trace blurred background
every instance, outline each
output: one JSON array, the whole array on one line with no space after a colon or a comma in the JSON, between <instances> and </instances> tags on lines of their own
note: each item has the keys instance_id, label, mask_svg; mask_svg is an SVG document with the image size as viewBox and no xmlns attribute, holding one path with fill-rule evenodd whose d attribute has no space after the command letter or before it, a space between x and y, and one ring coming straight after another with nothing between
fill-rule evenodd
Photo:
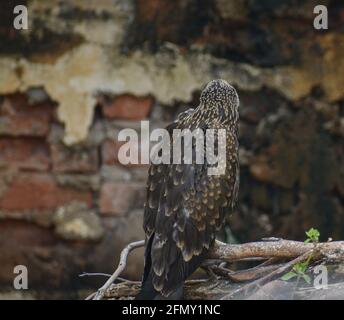
<instances>
[{"instance_id":1,"label":"blurred background","mask_svg":"<svg viewBox=\"0 0 344 320\"><path fill-rule=\"evenodd\" d=\"M299 240L305 239L304 232L313 226L321 232L321 240L344 239L344 2L339 0L307 1L233 0L49 0L2 0L0 6L0 298L85 298L84 289L98 287L106 278L79 278L82 272L112 272L118 261L120 251L129 242L143 238L142 221L147 166L122 167L116 157L120 144L115 138L122 128L140 129L140 121L149 119L151 128L163 127L189 106L197 106L201 89L209 80L222 77L237 88L241 102L240 144L241 180L239 205L230 219L231 241L248 242L271 236ZM20 264L28 267L29 291L13 291L13 267ZM142 271L143 250L137 250L131 255L125 276L131 279L139 279ZM28 30L15 30L13 9L18 3L28 7ZM315 30L313 8L319 4L326 5L328 10L328 30Z\"/></svg>"}]
</instances>

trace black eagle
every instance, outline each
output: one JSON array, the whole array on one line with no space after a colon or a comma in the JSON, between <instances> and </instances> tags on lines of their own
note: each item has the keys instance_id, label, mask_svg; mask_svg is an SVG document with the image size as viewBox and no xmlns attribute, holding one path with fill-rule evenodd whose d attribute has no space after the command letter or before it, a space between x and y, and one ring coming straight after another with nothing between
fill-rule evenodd
<instances>
[{"instance_id":1,"label":"black eagle","mask_svg":"<svg viewBox=\"0 0 344 320\"><path fill-rule=\"evenodd\" d=\"M173 133L175 129L201 130L206 138L206 132L211 128L214 133L214 150L216 155L219 150L220 130L225 136L225 160L216 164L210 162L204 149L204 163L195 162L198 150L195 139L186 147L192 148L192 161L173 164L154 164L150 165L147 187L147 197L145 205L143 227L146 235L145 252L145 264L141 291L135 299L181 299L183 295L183 281L194 272L201 264L214 242L217 231L224 225L226 215L230 212L237 200L239 184L238 127L239 116L238 112L239 98L235 89L224 80L214 80L209 82L201 94L199 106L195 109L191 109L180 114L176 120L166 128L170 137L171 155L174 138ZM209 169L219 165L223 170L222 174L209 174ZM181 147L184 151L185 141ZM185 154L182 150L182 160Z\"/></svg>"}]
</instances>

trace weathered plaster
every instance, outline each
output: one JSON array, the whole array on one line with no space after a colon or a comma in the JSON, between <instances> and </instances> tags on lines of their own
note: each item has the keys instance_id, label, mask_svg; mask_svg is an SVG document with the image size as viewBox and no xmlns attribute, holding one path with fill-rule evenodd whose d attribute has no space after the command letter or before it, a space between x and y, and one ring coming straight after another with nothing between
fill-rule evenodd
<instances>
[{"instance_id":1,"label":"weathered plaster","mask_svg":"<svg viewBox=\"0 0 344 320\"><path fill-rule=\"evenodd\" d=\"M187 54L182 54L173 44L168 44L156 54L150 54L143 51L136 51L128 56L120 52L119 45L125 38L125 27L128 23L132 9L131 2L116 1L115 5L109 0L101 1L74 1L72 6L97 12L107 11L112 19L81 19L63 20L55 8L46 17L48 27L66 32L76 33L84 39L81 44L65 52L51 63L30 60L26 57L2 56L0 60L0 95L18 91L24 91L33 86L43 86L52 99L59 103L58 116L65 125L65 133L64 142L69 145L79 142L86 138L93 116L95 103L94 93L101 91L110 92L114 94L129 93L140 95L152 94L160 103L169 104L176 100L186 101L190 100L193 92L199 89L209 80L220 77L226 79L240 89L251 90L259 90L263 85L275 88L290 99L297 100L308 94L314 85L321 85L330 101L337 100L343 97L342 87L344 71L344 61L342 57L344 52L343 35L329 34L321 38L320 44L325 53L324 58L317 58L315 54L304 58L304 63L299 67L287 66L270 69L257 67L241 63L234 63L227 60L215 58L202 52L190 50ZM54 8L53 3L34 0L30 2L30 9L34 16L38 16L48 8Z\"/></svg>"}]
</instances>

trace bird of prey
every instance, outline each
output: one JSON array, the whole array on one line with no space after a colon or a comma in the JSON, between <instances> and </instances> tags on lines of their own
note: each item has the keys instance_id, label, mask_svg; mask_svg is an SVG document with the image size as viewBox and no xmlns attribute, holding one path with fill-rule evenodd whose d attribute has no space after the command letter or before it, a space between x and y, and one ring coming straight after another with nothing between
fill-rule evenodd
<instances>
[{"instance_id":1,"label":"bird of prey","mask_svg":"<svg viewBox=\"0 0 344 320\"><path fill-rule=\"evenodd\" d=\"M212 166L205 158L204 164L198 164L193 157L192 163L166 164L152 164L149 169L143 227L146 235L145 250L145 264L141 290L136 299L183 299L183 281L194 272L201 264L215 240L217 231L224 225L226 216L231 211L237 200L239 184L238 127L239 116L238 112L239 98L235 89L224 80L213 80L207 84L201 94L199 107L190 109L180 114L175 121L166 128L173 141L173 129L200 129L205 132L210 128L219 133L220 129L225 129L225 145L226 161L221 164L224 168L224 173L217 175L209 175L208 168ZM218 149L219 136L215 134L215 154ZM190 145L193 155L197 153L195 142Z\"/></svg>"}]
</instances>

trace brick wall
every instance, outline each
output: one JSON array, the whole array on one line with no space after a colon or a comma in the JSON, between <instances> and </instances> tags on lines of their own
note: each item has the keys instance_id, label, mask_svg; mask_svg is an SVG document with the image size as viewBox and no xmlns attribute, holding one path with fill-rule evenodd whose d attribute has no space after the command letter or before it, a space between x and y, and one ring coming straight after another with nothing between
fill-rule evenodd
<instances>
[{"instance_id":1,"label":"brick wall","mask_svg":"<svg viewBox=\"0 0 344 320\"><path fill-rule=\"evenodd\" d=\"M151 97L137 97L129 95L123 95L112 98L100 99L87 139L81 143L68 147L62 142L64 129L56 114L56 104L47 98L42 101L32 101L29 93L16 93L0 97L0 250L2 257L2 266L0 270L0 287L11 284L14 265L23 264L29 268L30 285L38 289L43 286L50 288L70 287L73 282L77 287L90 282L78 279L78 274L84 272L111 271L122 247L127 243L134 240L143 239L142 222L142 211L145 195L145 183L147 166L131 166L127 168L118 163L117 154L120 144L116 139L118 131L124 127L138 128L140 121L150 116L154 101ZM142 252L138 251L132 258L133 262L127 272L128 276L138 278L142 267Z\"/></svg>"}]
</instances>

